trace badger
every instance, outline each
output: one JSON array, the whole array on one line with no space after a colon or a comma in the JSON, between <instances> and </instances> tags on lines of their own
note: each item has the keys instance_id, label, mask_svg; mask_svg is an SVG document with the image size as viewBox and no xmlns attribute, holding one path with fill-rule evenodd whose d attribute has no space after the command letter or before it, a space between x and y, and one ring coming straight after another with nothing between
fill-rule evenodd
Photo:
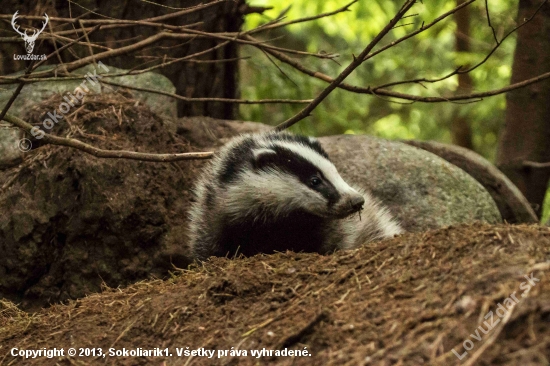
<instances>
[{"instance_id":1,"label":"badger","mask_svg":"<svg viewBox=\"0 0 550 366\"><path fill-rule=\"evenodd\" d=\"M250 256L260 253L270 253L289 250L327 254L337 249L350 249L376 239L394 236L403 230L386 209L370 193L350 187L342 178L317 139L283 132L269 132L242 135L232 139L216 153L199 178L195 188L195 199L190 208L189 246L193 257L198 260L204 260L211 256L233 256L240 254Z\"/></svg>"}]
</instances>

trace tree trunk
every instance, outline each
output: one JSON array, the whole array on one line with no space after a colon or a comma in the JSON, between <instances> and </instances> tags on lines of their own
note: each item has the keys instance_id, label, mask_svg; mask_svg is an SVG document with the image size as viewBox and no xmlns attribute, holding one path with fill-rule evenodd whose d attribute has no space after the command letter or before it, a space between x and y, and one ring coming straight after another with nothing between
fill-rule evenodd
<instances>
[{"instance_id":1,"label":"tree trunk","mask_svg":"<svg viewBox=\"0 0 550 366\"><path fill-rule=\"evenodd\" d=\"M205 62L180 62L155 70L170 79L176 87L176 93L187 97L238 98L238 72L237 61L227 62L211 62L237 57L236 43L231 43L226 46L196 58ZM166 7L184 8L214 1L215 0L169 0L158 2L162 6L140 1L122 1L84 0L77 2L83 7L115 19L138 20L162 15L177 11ZM168 25L182 25L203 22L193 28L206 32L237 32L243 24L243 13L249 11L243 0L222 2L209 8L164 21ZM125 69L130 69L135 67L146 68L158 63L147 63L152 58L142 58L134 56L154 56L167 59L180 58L211 48L224 41L205 38L198 38L187 42L179 40L164 40L133 55L125 55L108 59L104 62L109 65ZM65 0L52 1L48 0L33 1L23 0L2 0L3 9L2 13L13 14L18 9L20 15L43 15L45 11L50 17L77 17L87 12L82 8L73 4L69 13L69 2ZM159 31L156 27L128 27L95 32L91 37L91 41L113 48L129 45L150 36ZM234 119L236 114L236 104L214 102L188 103L178 100L178 113L179 117L201 115L224 119ZM4 75L25 69L25 62L13 60L13 55L24 52L22 40L1 48L0 53L3 61L0 65L0 74ZM74 46L70 51L66 50L60 54L63 62L75 61L75 53L79 57L89 56L89 48L82 46ZM6 35L17 36L9 22L0 22L0 29ZM45 41L38 52L47 54L55 50L50 41ZM19 24L23 26L31 25L39 26L40 22L29 22L21 19ZM59 63L58 57L53 57L47 63ZM85 19L98 18L97 14L88 14ZM39 38L36 48L43 41ZM53 22L52 26L59 25ZM120 42L126 39L131 41Z\"/></svg>"},{"instance_id":2,"label":"tree trunk","mask_svg":"<svg viewBox=\"0 0 550 366\"><path fill-rule=\"evenodd\" d=\"M522 164L523 161L550 162L550 81L546 80L511 92L507 94L507 106L505 124L499 139L496 163L499 168L515 183L535 209L539 216L550 176L550 169L529 168ZM541 74L550 71L550 5L546 4L541 11L532 21L519 29L513 65L511 83L516 83ZM521 23L532 15L540 5L540 1L528 0L520 0L517 22Z\"/></svg>"},{"instance_id":3,"label":"tree trunk","mask_svg":"<svg viewBox=\"0 0 550 366\"><path fill-rule=\"evenodd\" d=\"M455 43L455 49L457 53L470 52L470 8L466 7L454 14L455 21L457 26L455 33L456 42ZM457 108L451 123L451 130L452 140L454 144L473 150L472 134L471 127L466 116L460 114L460 109ZM471 76L467 73L458 75L458 85L457 92L461 94L470 94L473 89L473 82ZM456 6L461 5L466 0L456 0ZM462 65L465 70L469 65Z\"/></svg>"}]
</instances>

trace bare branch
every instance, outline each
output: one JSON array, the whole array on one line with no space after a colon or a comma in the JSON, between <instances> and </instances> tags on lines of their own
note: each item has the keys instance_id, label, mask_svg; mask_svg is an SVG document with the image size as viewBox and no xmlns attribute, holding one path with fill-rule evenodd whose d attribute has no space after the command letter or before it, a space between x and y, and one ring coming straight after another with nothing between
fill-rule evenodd
<instances>
[{"instance_id":1,"label":"bare branch","mask_svg":"<svg viewBox=\"0 0 550 366\"><path fill-rule=\"evenodd\" d=\"M4 107L0 113L0 121L2 121L15 100L17 98L25 84L25 81L20 81L20 82L18 86ZM25 72L24 76L29 76L32 72L35 62L34 60L29 63L29 64Z\"/></svg>"},{"instance_id":2,"label":"bare branch","mask_svg":"<svg viewBox=\"0 0 550 366\"><path fill-rule=\"evenodd\" d=\"M149 22L158 22L189 14L194 12L212 7L223 3L233 1L231 0L216 0L218 1L213 1L206 4L201 4L196 6L184 8L180 11L145 19L142 21ZM139 21L112 19L82 19L84 24L92 25L103 24L101 25L110 24L117 24L127 22L124 24L134 24L139 25ZM78 23L80 17L73 18L49 17L50 21L65 23ZM43 16L20 15L20 19L37 20L42 20ZM90 9L85 9L89 15L91 13L103 17L105 16ZM0 15L0 19L11 19L12 15ZM72 1L73 4L80 5L73 1Z\"/></svg>"},{"instance_id":3,"label":"bare branch","mask_svg":"<svg viewBox=\"0 0 550 366\"><path fill-rule=\"evenodd\" d=\"M52 53L48 55L47 55L45 60L40 61L34 65L33 70L35 69L47 61L47 59L72 46L80 41L85 38L85 35L84 35L61 47ZM87 34L90 34L100 29L101 25L96 25L98 26L93 27L89 33Z\"/></svg>"},{"instance_id":4,"label":"bare branch","mask_svg":"<svg viewBox=\"0 0 550 366\"><path fill-rule=\"evenodd\" d=\"M399 81L383 84L379 86L373 87L370 89L374 92L378 91L377 90L398 85L400 85L412 83L417 83L425 87L426 88L425 86L420 83L424 82L429 83L433 83L441 81L453 76L454 75L456 75L461 68L463 66L461 66L456 69L452 71L452 72L441 77L435 79L419 78L408 80Z\"/></svg>"},{"instance_id":5,"label":"bare branch","mask_svg":"<svg viewBox=\"0 0 550 366\"><path fill-rule=\"evenodd\" d=\"M499 41L497 43L493 48L486 56L486 57L477 64L469 68L470 69L461 70L460 73L468 73L472 71L478 67L486 62L509 36L528 23L539 13L542 8L549 0L544 0L539 6L535 12L527 19L522 23L515 27L510 31Z\"/></svg>"},{"instance_id":6,"label":"bare branch","mask_svg":"<svg viewBox=\"0 0 550 366\"><path fill-rule=\"evenodd\" d=\"M50 21L49 26L50 33L52 36L52 42L55 50L54 53L56 55L60 65L63 65L63 61L61 58L60 52L57 46L57 42L55 40L53 36L54 33L53 28ZM46 61L47 59L46 57L46 60L42 60L42 61Z\"/></svg>"},{"instance_id":7,"label":"bare branch","mask_svg":"<svg viewBox=\"0 0 550 366\"><path fill-rule=\"evenodd\" d=\"M337 54L331 54L313 53L304 51L300 51L291 49L278 47L269 45L262 41L257 41L259 40L252 41L244 39L237 33L233 36L229 33L227 36L222 34L216 33L210 33L197 30L190 29L186 29L181 32L186 33L194 34L201 37L214 38L233 41L239 43L251 45L256 46L262 43L262 48L266 48L288 53L307 56L311 56L324 59L331 59L338 56ZM166 33L166 37L171 38L185 38L186 34L180 34Z\"/></svg>"},{"instance_id":8,"label":"bare branch","mask_svg":"<svg viewBox=\"0 0 550 366\"><path fill-rule=\"evenodd\" d=\"M468 0L445 13L435 19L427 25L423 23L421 27L417 30L406 35L398 39L370 54L365 57L365 61L404 41L417 35L425 31L461 9L471 4L477 0Z\"/></svg>"},{"instance_id":9,"label":"bare branch","mask_svg":"<svg viewBox=\"0 0 550 366\"><path fill-rule=\"evenodd\" d=\"M193 7L187 8L181 11L142 20L138 21L137 20L109 19L80 19L83 17L70 18L52 17L48 20L55 22L60 22L66 24L78 24L80 20L84 25L103 25L103 29L109 29L139 26L146 26L177 31L200 24L201 23L190 24L179 26L174 26L162 23L156 23L208 8L230 0L219 0L210 3ZM71 30L56 32L57 35L70 35L76 31L78 32L82 29ZM23 16L22 14L21 19L41 20L44 18L37 16ZM1 38L0 41L18 40L19 37ZM104 16L92 10L87 10L86 16L91 13L95 15ZM10 15L0 15L0 19L10 19ZM93 28L83 28L88 32Z\"/></svg>"},{"instance_id":10,"label":"bare branch","mask_svg":"<svg viewBox=\"0 0 550 366\"><path fill-rule=\"evenodd\" d=\"M146 69L138 70L132 70L128 72L109 74L101 74L103 78L124 76L131 75L138 75L179 62L188 61L193 62L192 58L200 56L214 51L228 44L228 42L223 42L211 48L177 59L172 60ZM9 77L0 77L0 84L12 84L19 81L24 81L27 83L31 83L47 81L60 81L84 79L84 76L68 77L48 77L56 74L56 69L39 73L41 74L35 73L32 78L26 78L21 76ZM38 79L35 75L41 76Z\"/></svg>"},{"instance_id":11,"label":"bare branch","mask_svg":"<svg viewBox=\"0 0 550 366\"><path fill-rule=\"evenodd\" d=\"M490 18L489 6L488 5L488 0L485 0L485 6L486 14L488 25L491 28L494 39L497 45L499 44L498 38L497 37L495 28L492 26Z\"/></svg>"},{"instance_id":12,"label":"bare branch","mask_svg":"<svg viewBox=\"0 0 550 366\"><path fill-rule=\"evenodd\" d=\"M500 89L455 96L422 97L393 91L386 88L411 83L415 83L425 87L422 83L435 83L456 75L469 72L485 62L509 36L532 19L548 0L544 0L535 13L528 19L510 31L499 41L490 20L487 0L485 2L488 25L492 30L496 45L480 63L468 69L458 68L439 78L432 79L422 78L392 82L374 87L361 87L347 84L343 82L360 64L394 46L430 28L476 0L467 0L427 24L422 23L420 28L388 44L373 52L374 48L391 29L398 27L397 23L403 19L418 14L404 15L414 4L415 0L407 0L392 20L346 68L336 78L308 69L287 54L305 55L329 59L333 59L336 55L313 53L277 47L252 37L251 34L334 15L348 10L358 0L354 0L340 8L330 12L280 23L282 17L245 32L208 32L192 29L197 24L174 26L162 24L165 20L207 8L231 0L219 0L207 4L185 9L169 14L141 20L103 19L81 19L94 11L90 9L85 15L75 18L59 18L53 17L49 20L62 23L59 27L69 24L78 24L81 28L53 32L45 39L52 39L57 50L47 57L54 56L67 49L72 53L71 46L77 44L87 46L91 55L62 65L52 70L32 73L42 62L36 64L23 75L7 77L0 77L0 84L19 83L12 97L0 115L4 117L25 83L55 80L59 81L82 78L82 76L58 78L57 74L62 66L68 72L94 62L117 56L132 54L136 57L135 52L158 47L159 41L166 39L181 39L190 42L198 38L207 38L221 40L214 47L180 58L158 58L159 64L143 69L149 62L137 66L132 70L117 74L101 74L104 78L117 76L141 74L179 62L226 62L236 60L200 60L196 58L234 42L260 49L268 58L272 56L304 73L329 84L315 99L299 100L278 99L258 100L219 98L191 98L149 88L140 88L103 80L102 83L135 90L159 94L188 102L214 102L248 104L284 103L307 104L299 113L276 127L279 130L285 129L306 117L337 87L355 93L368 94L381 98L395 98L403 101L432 103L437 102L475 102L485 97L505 93L550 78L550 72ZM48 143L76 148L98 157L135 159L149 161L176 161L196 158L186 154L146 154L123 151L101 150L77 140L48 135L43 139ZM140 26L159 28L159 32L145 39L113 49L90 42L89 34L100 29L122 28ZM8 115L3 119L16 121L15 125L21 127L25 122L13 116ZM43 17L21 16L21 18L41 20ZM69 43L57 48L56 40ZM92 48L98 48L103 51L94 55ZM10 15L0 15L0 19L9 19ZM207 155L212 153L197 153L202 158ZM0 42L13 39L0 38ZM130 42L129 38L117 42ZM73 38L65 38L65 33ZM12 37L19 41L20 37Z\"/></svg>"},{"instance_id":13,"label":"bare branch","mask_svg":"<svg viewBox=\"0 0 550 366\"><path fill-rule=\"evenodd\" d=\"M345 83L341 83L337 86L342 89L356 93L390 97L417 102L434 103L479 100L485 97L494 96L515 90L541 81L550 78L550 73L545 73L535 77L519 82L500 89L446 97L423 97L384 89L381 87L414 82L430 82L430 79L417 79L393 83L375 87L361 87L352 85ZM281 61L289 65L303 73L329 83L333 83L335 79L323 73L309 69L297 61L282 53L271 49L265 49L265 51ZM457 11L470 4L476 0L470 0L443 14L430 23L422 26L419 30L413 32L366 56L365 60L371 58L389 48L424 31ZM461 70L456 70L441 78L441 80L463 71ZM523 23L512 30L512 32L516 30L534 17L536 13ZM252 36L246 35L248 39L255 40ZM543 4L549 1L545 0Z\"/></svg>"},{"instance_id":14,"label":"bare branch","mask_svg":"<svg viewBox=\"0 0 550 366\"><path fill-rule=\"evenodd\" d=\"M523 161L523 163L522 165L526 167L540 169L550 169L550 162L543 163L531 161Z\"/></svg>"},{"instance_id":15,"label":"bare branch","mask_svg":"<svg viewBox=\"0 0 550 366\"><path fill-rule=\"evenodd\" d=\"M97 148L72 138L64 138L45 133L42 140L47 144L70 147L82 151L99 158L119 158L152 162L173 162L185 160L208 159L212 158L213 152L208 152L178 153L170 154L143 153L121 150L106 150ZM2 119L30 133L33 127L32 125L19 118L7 113Z\"/></svg>"},{"instance_id":16,"label":"bare branch","mask_svg":"<svg viewBox=\"0 0 550 366\"><path fill-rule=\"evenodd\" d=\"M144 40L128 46L126 46L96 54L93 56L88 56L78 60L65 64L65 69L68 71L72 71L76 69L84 66L90 63L100 61L109 57L113 57L118 56L141 49L148 45L158 41L164 38L168 34L164 32L160 32ZM32 75L33 78L41 77L50 76L54 75L57 69L36 73Z\"/></svg>"},{"instance_id":17,"label":"bare branch","mask_svg":"<svg viewBox=\"0 0 550 366\"><path fill-rule=\"evenodd\" d=\"M276 129L280 131L289 127L308 116L337 86L363 62L365 57L376 45L395 25L415 3L417 0L407 0L402 7L393 18L366 47L340 74L337 78L332 81L329 86L322 91L315 99L297 114L277 126Z\"/></svg>"},{"instance_id":18,"label":"bare branch","mask_svg":"<svg viewBox=\"0 0 550 366\"><path fill-rule=\"evenodd\" d=\"M290 21L273 24L267 25L261 25L255 29L248 34L252 34L268 30L270 30L290 25L309 21L331 16L343 12L348 11L350 6L360 0L354 0L340 8L333 11L324 13L314 16L306 17L297 19Z\"/></svg>"},{"instance_id":19,"label":"bare branch","mask_svg":"<svg viewBox=\"0 0 550 366\"><path fill-rule=\"evenodd\" d=\"M103 80L97 80L101 83L124 88L132 90L140 91L152 93L163 95L188 102L217 102L241 104L274 104L278 103L293 104L304 104L312 102L312 99L304 100L280 99L252 100L239 99L217 98L198 98L186 97L176 94L154 89L121 84L115 82L111 82Z\"/></svg>"}]
</instances>

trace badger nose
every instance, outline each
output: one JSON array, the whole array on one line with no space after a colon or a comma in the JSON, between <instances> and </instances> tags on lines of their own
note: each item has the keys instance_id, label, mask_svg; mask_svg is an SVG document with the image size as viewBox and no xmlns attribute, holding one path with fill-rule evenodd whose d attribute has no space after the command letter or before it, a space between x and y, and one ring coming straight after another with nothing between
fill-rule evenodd
<instances>
[{"instance_id":1,"label":"badger nose","mask_svg":"<svg viewBox=\"0 0 550 366\"><path fill-rule=\"evenodd\" d=\"M350 201L351 209L352 207L353 212L356 212L362 210L365 202L364 197L360 195L358 195L353 197L352 197Z\"/></svg>"}]
</instances>

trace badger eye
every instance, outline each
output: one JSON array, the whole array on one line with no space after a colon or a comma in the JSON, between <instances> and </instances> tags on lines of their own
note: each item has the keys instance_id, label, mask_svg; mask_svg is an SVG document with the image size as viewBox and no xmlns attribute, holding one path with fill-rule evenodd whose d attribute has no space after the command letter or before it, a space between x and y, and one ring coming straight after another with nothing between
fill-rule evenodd
<instances>
[{"instance_id":1,"label":"badger eye","mask_svg":"<svg viewBox=\"0 0 550 366\"><path fill-rule=\"evenodd\" d=\"M323 182L322 181L319 177L316 176L312 176L310 179L310 185L314 187L319 185Z\"/></svg>"}]
</instances>

